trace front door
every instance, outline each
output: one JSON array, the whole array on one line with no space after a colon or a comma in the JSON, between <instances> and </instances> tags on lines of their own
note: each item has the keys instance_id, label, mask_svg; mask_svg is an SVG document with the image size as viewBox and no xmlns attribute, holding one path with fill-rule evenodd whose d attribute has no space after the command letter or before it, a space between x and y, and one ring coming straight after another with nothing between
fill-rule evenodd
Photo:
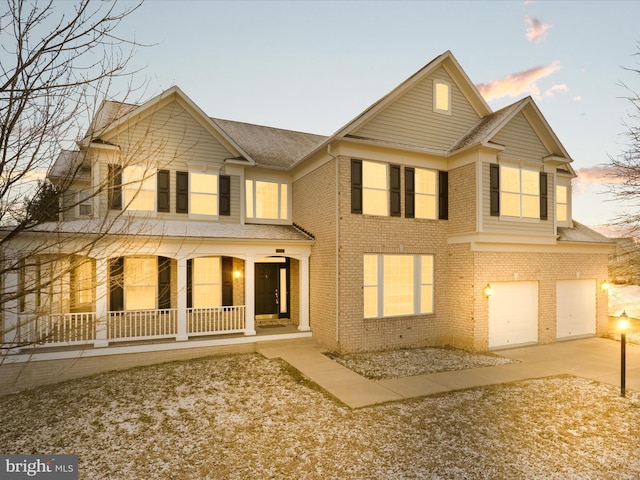
<instances>
[{"instance_id":1,"label":"front door","mask_svg":"<svg viewBox=\"0 0 640 480\"><path fill-rule=\"evenodd\" d=\"M279 264L273 263L256 263L255 268L255 314L258 315L279 314Z\"/></svg>"}]
</instances>

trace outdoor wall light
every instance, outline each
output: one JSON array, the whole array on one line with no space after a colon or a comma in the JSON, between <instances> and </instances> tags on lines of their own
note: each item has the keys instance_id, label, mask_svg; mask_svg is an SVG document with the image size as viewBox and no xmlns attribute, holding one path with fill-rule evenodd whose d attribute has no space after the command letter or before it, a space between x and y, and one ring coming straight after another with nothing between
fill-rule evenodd
<instances>
[{"instance_id":1,"label":"outdoor wall light","mask_svg":"<svg viewBox=\"0 0 640 480\"><path fill-rule=\"evenodd\" d=\"M483 295L486 297L490 297L491 296L493 292L491 287L489 283L484 287L483 291Z\"/></svg>"},{"instance_id":2,"label":"outdoor wall light","mask_svg":"<svg viewBox=\"0 0 640 480\"><path fill-rule=\"evenodd\" d=\"M618 319L618 327L620 331L621 337L621 396L625 398L626 380L626 332L629 327L629 320L625 310Z\"/></svg>"},{"instance_id":3,"label":"outdoor wall light","mask_svg":"<svg viewBox=\"0 0 640 480\"><path fill-rule=\"evenodd\" d=\"M236 279L237 279L241 278L241 274L242 275L240 271L239 270L235 270L233 273L233 277Z\"/></svg>"},{"instance_id":4,"label":"outdoor wall light","mask_svg":"<svg viewBox=\"0 0 640 480\"><path fill-rule=\"evenodd\" d=\"M607 292L610 287L609 281L605 280L601 283L601 289Z\"/></svg>"}]
</instances>

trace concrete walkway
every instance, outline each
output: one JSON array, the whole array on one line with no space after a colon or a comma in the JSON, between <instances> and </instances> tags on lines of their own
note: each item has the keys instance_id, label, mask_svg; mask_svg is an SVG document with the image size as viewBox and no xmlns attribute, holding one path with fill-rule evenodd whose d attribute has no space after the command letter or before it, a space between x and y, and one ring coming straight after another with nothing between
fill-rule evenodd
<instances>
[{"instance_id":1,"label":"concrete walkway","mask_svg":"<svg viewBox=\"0 0 640 480\"><path fill-rule=\"evenodd\" d=\"M591 338L562 342L549 345L540 345L503 350L495 353L518 361L518 363L376 381L367 379L344 367L322 354L324 350L311 338L259 343L256 350L267 358L281 358L346 405L352 408L359 408L376 404L468 388L564 374L569 374L613 385L620 387L620 343L609 339ZM640 345L627 345L627 365L626 386L627 390L640 390Z\"/></svg>"}]
</instances>

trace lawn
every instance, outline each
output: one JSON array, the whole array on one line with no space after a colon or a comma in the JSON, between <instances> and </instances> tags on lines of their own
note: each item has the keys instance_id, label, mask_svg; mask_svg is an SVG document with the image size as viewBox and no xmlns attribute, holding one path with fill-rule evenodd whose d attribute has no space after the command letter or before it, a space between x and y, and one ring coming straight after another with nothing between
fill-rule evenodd
<instances>
[{"instance_id":1,"label":"lawn","mask_svg":"<svg viewBox=\"0 0 640 480\"><path fill-rule=\"evenodd\" d=\"M618 388L571 377L561 377L472 389L355 410L343 407L280 360L268 360L254 353L164 364L111 373L0 397L1 420L0 449L1 453L71 453L79 455L81 479L405 479L640 478L640 397L635 392L621 399Z\"/></svg>"}]
</instances>

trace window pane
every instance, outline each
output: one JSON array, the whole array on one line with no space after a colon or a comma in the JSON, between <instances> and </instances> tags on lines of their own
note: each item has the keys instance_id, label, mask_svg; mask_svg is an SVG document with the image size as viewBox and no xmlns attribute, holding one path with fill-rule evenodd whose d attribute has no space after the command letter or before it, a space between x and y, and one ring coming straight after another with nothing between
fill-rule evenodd
<instances>
[{"instance_id":1,"label":"window pane","mask_svg":"<svg viewBox=\"0 0 640 480\"><path fill-rule=\"evenodd\" d=\"M256 217L258 218L273 219L278 219L278 209L279 205L278 198L278 190L279 184L277 183L255 181Z\"/></svg>"},{"instance_id":2,"label":"window pane","mask_svg":"<svg viewBox=\"0 0 640 480\"><path fill-rule=\"evenodd\" d=\"M124 186L124 200L128 210L153 211L155 208L155 188L156 184L155 169L139 166L127 166L124 170L123 178Z\"/></svg>"},{"instance_id":3,"label":"window pane","mask_svg":"<svg viewBox=\"0 0 640 480\"><path fill-rule=\"evenodd\" d=\"M217 175L209 174L191 173L191 191L193 192L215 194L217 193Z\"/></svg>"},{"instance_id":4,"label":"window pane","mask_svg":"<svg viewBox=\"0 0 640 480\"><path fill-rule=\"evenodd\" d=\"M280 219L288 219L288 188L287 184L280 184L280 191L281 195L280 202Z\"/></svg>"},{"instance_id":5,"label":"window pane","mask_svg":"<svg viewBox=\"0 0 640 480\"><path fill-rule=\"evenodd\" d=\"M219 285L198 285L193 287L193 308L208 308L221 306L221 289Z\"/></svg>"},{"instance_id":6,"label":"window pane","mask_svg":"<svg viewBox=\"0 0 640 480\"><path fill-rule=\"evenodd\" d=\"M378 281L378 274L377 261L378 259L377 255L364 255L364 285L377 285Z\"/></svg>"},{"instance_id":7,"label":"window pane","mask_svg":"<svg viewBox=\"0 0 640 480\"><path fill-rule=\"evenodd\" d=\"M501 211L503 215L507 216L511 216L520 217L520 194L506 193L503 192L501 196Z\"/></svg>"},{"instance_id":8,"label":"window pane","mask_svg":"<svg viewBox=\"0 0 640 480\"><path fill-rule=\"evenodd\" d=\"M157 257L125 257L124 264L125 300L125 310L137 310L156 309L157 269Z\"/></svg>"},{"instance_id":9,"label":"window pane","mask_svg":"<svg viewBox=\"0 0 640 480\"><path fill-rule=\"evenodd\" d=\"M245 180L246 206L246 214L247 218L254 218L254 205L253 184L253 180Z\"/></svg>"},{"instance_id":10,"label":"window pane","mask_svg":"<svg viewBox=\"0 0 640 480\"><path fill-rule=\"evenodd\" d=\"M506 167L502 166L500 171L501 173L501 190L504 192L511 192L520 193L520 171L518 168Z\"/></svg>"},{"instance_id":11,"label":"window pane","mask_svg":"<svg viewBox=\"0 0 640 480\"><path fill-rule=\"evenodd\" d=\"M363 187L368 188L387 189L387 165L383 163L379 163L363 161L362 163L363 181Z\"/></svg>"},{"instance_id":12,"label":"window pane","mask_svg":"<svg viewBox=\"0 0 640 480\"><path fill-rule=\"evenodd\" d=\"M75 275L75 285L73 286L74 290L76 304L81 304L93 302L93 294L94 290L93 281L93 269L92 262L87 260L83 262L75 268L74 277Z\"/></svg>"},{"instance_id":13,"label":"window pane","mask_svg":"<svg viewBox=\"0 0 640 480\"><path fill-rule=\"evenodd\" d=\"M421 285L421 308L420 313L434 313L433 296L433 285Z\"/></svg>"},{"instance_id":14,"label":"window pane","mask_svg":"<svg viewBox=\"0 0 640 480\"><path fill-rule=\"evenodd\" d=\"M415 194L415 218L436 219L436 200L435 196L431 196Z\"/></svg>"},{"instance_id":15,"label":"window pane","mask_svg":"<svg viewBox=\"0 0 640 480\"><path fill-rule=\"evenodd\" d=\"M221 298L222 294L221 287L221 257L200 257L193 259L192 286L192 304L194 308L220 307L222 303Z\"/></svg>"},{"instance_id":16,"label":"window pane","mask_svg":"<svg viewBox=\"0 0 640 480\"><path fill-rule=\"evenodd\" d=\"M436 191L436 171L421 169L415 168L415 193L421 193L435 195Z\"/></svg>"},{"instance_id":17,"label":"window pane","mask_svg":"<svg viewBox=\"0 0 640 480\"><path fill-rule=\"evenodd\" d=\"M218 211L217 206L217 196L213 196L208 194L201 194L191 193L191 213L197 214L208 215L217 215Z\"/></svg>"},{"instance_id":18,"label":"window pane","mask_svg":"<svg viewBox=\"0 0 640 480\"><path fill-rule=\"evenodd\" d=\"M522 216L528 218L540 218L540 201L538 196L522 195Z\"/></svg>"},{"instance_id":19,"label":"window pane","mask_svg":"<svg viewBox=\"0 0 640 480\"><path fill-rule=\"evenodd\" d=\"M433 282L434 275L433 256L429 255L421 256L421 284L432 284Z\"/></svg>"},{"instance_id":20,"label":"window pane","mask_svg":"<svg viewBox=\"0 0 640 480\"><path fill-rule=\"evenodd\" d=\"M126 295L125 310L152 310L156 308L156 297L155 299L156 290L155 286L131 286L127 288Z\"/></svg>"},{"instance_id":21,"label":"window pane","mask_svg":"<svg viewBox=\"0 0 640 480\"><path fill-rule=\"evenodd\" d=\"M540 178L539 173L540 172L528 170L522 170L522 193L524 194L539 195Z\"/></svg>"},{"instance_id":22,"label":"window pane","mask_svg":"<svg viewBox=\"0 0 640 480\"><path fill-rule=\"evenodd\" d=\"M378 290L377 285L373 287L364 287L364 317L369 318L378 317L378 310Z\"/></svg>"},{"instance_id":23,"label":"window pane","mask_svg":"<svg viewBox=\"0 0 640 480\"><path fill-rule=\"evenodd\" d=\"M388 215L388 192L385 190L377 190L363 189L363 213L373 215Z\"/></svg>"},{"instance_id":24,"label":"window pane","mask_svg":"<svg viewBox=\"0 0 640 480\"><path fill-rule=\"evenodd\" d=\"M414 256L389 255L384 257L384 278L383 283L384 297L384 316L391 315L414 314Z\"/></svg>"},{"instance_id":25,"label":"window pane","mask_svg":"<svg viewBox=\"0 0 640 480\"><path fill-rule=\"evenodd\" d=\"M194 283L219 283L220 276L221 262L220 257L202 257L193 259L193 272L192 274Z\"/></svg>"},{"instance_id":26,"label":"window pane","mask_svg":"<svg viewBox=\"0 0 640 480\"><path fill-rule=\"evenodd\" d=\"M556 213L557 221L561 222L565 222L567 219L567 208L566 204L558 204L556 208Z\"/></svg>"},{"instance_id":27,"label":"window pane","mask_svg":"<svg viewBox=\"0 0 640 480\"><path fill-rule=\"evenodd\" d=\"M567 202L567 187L562 185L558 185L556 188L556 202L566 204Z\"/></svg>"},{"instance_id":28,"label":"window pane","mask_svg":"<svg viewBox=\"0 0 640 480\"><path fill-rule=\"evenodd\" d=\"M436 101L436 109L438 110L449 111L449 86L444 83L435 83L436 89L435 88Z\"/></svg>"}]
</instances>

